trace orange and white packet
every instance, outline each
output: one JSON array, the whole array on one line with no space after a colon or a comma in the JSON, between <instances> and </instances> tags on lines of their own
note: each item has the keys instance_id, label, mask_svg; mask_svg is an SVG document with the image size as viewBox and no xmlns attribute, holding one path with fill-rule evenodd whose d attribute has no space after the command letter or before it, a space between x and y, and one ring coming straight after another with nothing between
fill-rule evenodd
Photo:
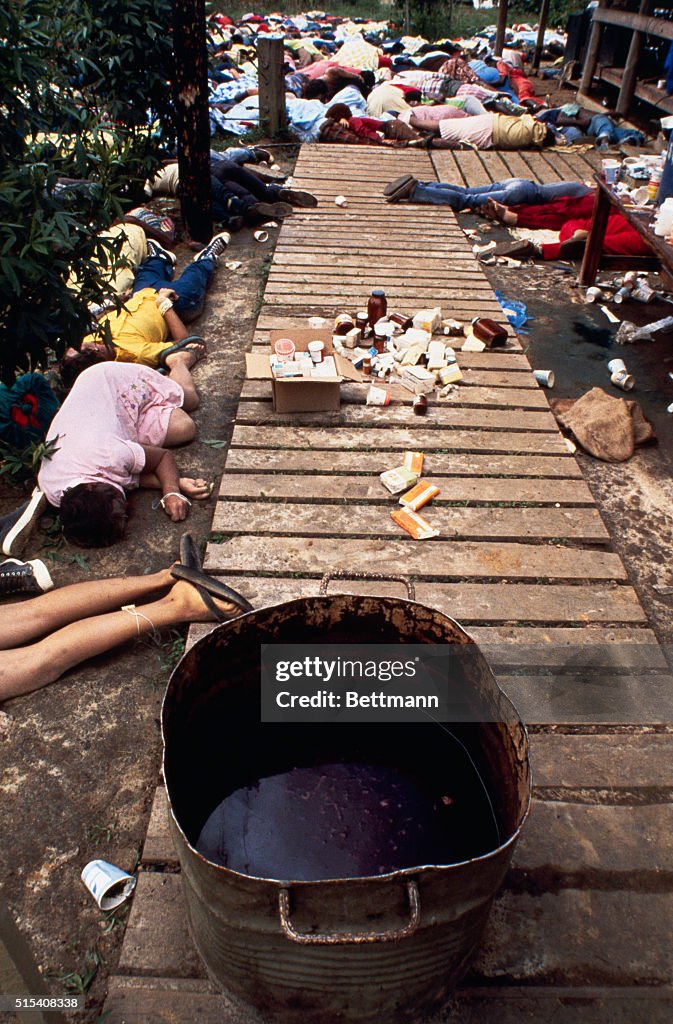
<instances>
[{"instance_id":1,"label":"orange and white packet","mask_svg":"<svg viewBox=\"0 0 673 1024\"><path fill-rule=\"evenodd\" d=\"M415 472L419 477L422 472L424 459L424 455L422 452L406 451L403 464L405 469Z\"/></svg>"},{"instance_id":2,"label":"orange and white packet","mask_svg":"<svg viewBox=\"0 0 673 1024\"><path fill-rule=\"evenodd\" d=\"M402 508L391 512L391 518L416 540L424 540L439 536L439 531L433 528L425 519L415 512L406 508Z\"/></svg>"},{"instance_id":3,"label":"orange and white packet","mask_svg":"<svg viewBox=\"0 0 673 1024\"><path fill-rule=\"evenodd\" d=\"M413 511L417 511L433 498L440 493L440 489L435 485L423 480L419 480L416 485L400 497L399 502L402 505Z\"/></svg>"}]
</instances>

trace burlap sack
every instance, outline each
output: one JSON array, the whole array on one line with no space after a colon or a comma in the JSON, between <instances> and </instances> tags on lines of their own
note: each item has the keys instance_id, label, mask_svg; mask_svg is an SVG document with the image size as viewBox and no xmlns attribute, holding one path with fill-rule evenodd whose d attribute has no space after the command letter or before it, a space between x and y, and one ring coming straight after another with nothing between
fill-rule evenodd
<instances>
[{"instance_id":1,"label":"burlap sack","mask_svg":"<svg viewBox=\"0 0 673 1024\"><path fill-rule=\"evenodd\" d=\"M550 404L560 426L571 434L579 446L588 453L604 461L619 462L628 460L636 447L655 440L654 432L637 402L613 397L596 387L577 400L569 399L551 399Z\"/></svg>"}]
</instances>

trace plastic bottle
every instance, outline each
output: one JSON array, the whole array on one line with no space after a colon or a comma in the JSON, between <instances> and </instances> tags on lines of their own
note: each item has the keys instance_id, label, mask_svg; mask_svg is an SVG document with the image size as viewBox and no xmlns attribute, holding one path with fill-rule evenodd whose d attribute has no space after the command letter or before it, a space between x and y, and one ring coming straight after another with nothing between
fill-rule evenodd
<instances>
[{"instance_id":1,"label":"plastic bottle","mask_svg":"<svg viewBox=\"0 0 673 1024\"><path fill-rule=\"evenodd\" d=\"M386 315L387 311L387 300L383 289L378 288L372 290L368 303L367 313L369 326L373 328L377 321Z\"/></svg>"}]
</instances>

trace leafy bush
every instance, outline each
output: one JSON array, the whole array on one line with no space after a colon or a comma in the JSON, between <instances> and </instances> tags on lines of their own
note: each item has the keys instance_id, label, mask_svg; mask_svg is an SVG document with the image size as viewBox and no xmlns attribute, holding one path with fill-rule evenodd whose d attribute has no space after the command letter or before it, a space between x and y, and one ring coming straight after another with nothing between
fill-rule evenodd
<instances>
[{"instance_id":1,"label":"leafy bush","mask_svg":"<svg viewBox=\"0 0 673 1024\"><path fill-rule=\"evenodd\" d=\"M44 365L47 347L59 353L68 341L80 339L88 322L87 303L106 298L94 260L113 265L119 251L95 236L142 196L142 184L159 164L161 143L170 143L170 92L171 46L165 27L170 24L170 0L127 0L122 6L107 0L76 0L65 6L54 0L15 0L0 7L0 376L9 383L17 371ZM88 179L92 185L60 191L57 184L59 178ZM148 109L162 118L163 140L147 127ZM75 292L66 282L73 272L81 288Z\"/></svg>"}]
</instances>

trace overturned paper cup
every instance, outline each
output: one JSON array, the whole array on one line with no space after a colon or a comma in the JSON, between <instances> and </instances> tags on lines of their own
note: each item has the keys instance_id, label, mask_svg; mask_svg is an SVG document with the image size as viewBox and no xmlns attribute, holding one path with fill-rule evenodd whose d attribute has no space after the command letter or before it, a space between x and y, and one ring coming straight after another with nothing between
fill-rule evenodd
<instances>
[{"instance_id":1,"label":"overturned paper cup","mask_svg":"<svg viewBox=\"0 0 673 1024\"><path fill-rule=\"evenodd\" d=\"M554 387L555 377L553 370L535 370L534 373L535 378L540 385L550 389Z\"/></svg>"},{"instance_id":2,"label":"overturned paper cup","mask_svg":"<svg viewBox=\"0 0 673 1024\"><path fill-rule=\"evenodd\" d=\"M612 374L619 372L626 372L626 366L623 360L619 358L614 358L609 361L607 365L608 371Z\"/></svg>"},{"instance_id":3,"label":"overturned paper cup","mask_svg":"<svg viewBox=\"0 0 673 1024\"><path fill-rule=\"evenodd\" d=\"M336 197L334 201L336 206L343 207L347 205L347 199L344 195L340 195Z\"/></svg>"},{"instance_id":4,"label":"overturned paper cup","mask_svg":"<svg viewBox=\"0 0 673 1024\"><path fill-rule=\"evenodd\" d=\"M254 236L255 240L261 243L266 242L269 237L268 231L264 230L259 230L254 232Z\"/></svg>"},{"instance_id":5,"label":"overturned paper cup","mask_svg":"<svg viewBox=\"0 0 673 1024\"><path fill-rule=\"evenodd\" d=\"M131 894L136 884L136 878L112 864L102 860L93 860L86 865L81 874L81 879L96 901L100 909L104 911L109 911L121 905Z\"/></svg>"},{"instance_id":6,"label":"overturned paper cup","mask_svg":"<svg viewBox=\"0 0 673 1024\"><path fill-rule=\"evenodd\" d=\"M625 391L631 391L636 383L634 377L625 370L619 370L619 371L612 373L610 380L613 385Z\"/></svg>"}]
</instances>

